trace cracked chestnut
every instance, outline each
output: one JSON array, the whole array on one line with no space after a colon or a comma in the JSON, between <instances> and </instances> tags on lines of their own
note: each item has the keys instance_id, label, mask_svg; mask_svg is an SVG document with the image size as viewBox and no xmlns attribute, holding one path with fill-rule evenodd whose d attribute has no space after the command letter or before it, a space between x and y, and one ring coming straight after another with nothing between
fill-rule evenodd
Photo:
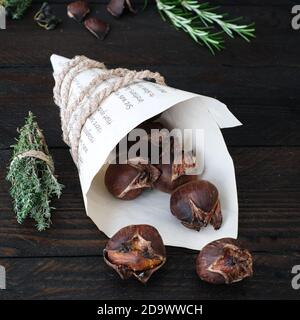
<instances>
[{"instance_id":1,"label":"cracked chestnut","mask_svg":"<svg viewBox=\"0 0 300 320\"><path fill-rule=\"evenodd\" d=\"M222 217L218 192L217 188L211 183L205 180L195 180L182 185L173 191L170 201L170 206L172 214L180 220L185 227L198 231L202 228L210 224L214 227L215 230L219 229L222 223Z\"/></svg>"},{"instance_id":2,"label":"cracked chestnut","mask_svg":"<svg viewBox=\"0 0 300 320\"><path fill-rule=\"evenodd\" d=\"M119 230L108 242L103 252L104 257L104 261L118 273L122 279L127 279L133 276L143 283L145 284L149 279L153 273L163 266L166 260L166 251L161 237L157 229L149 225L130 225Z\"/></svg>"},{"instance_id":3,"label":"cracked chestnut","mask_svg":"<svg viewBox=\"0 0 300 320\"><path fill-rule=\"evenodd\" d=\"M146 164L134 163L129 162L126 164L110 164L107 169L105 175L105 183L106 187L111 194L117 198L125 200L131 200L136 198L142 193L145 188L151 188L154 182L158 177L160 173L154 166Z\"/></svg>"},{"instance_id":4,"label":"cracked chestnut","mask_svg":"<svg viewBox=\"0 0 300 320\"><path fill-rule=\"evenodd\" d=\"M196 175L188 174L188 171L196 167L196 161L191 154L186 154L182 153L182 159L177 163L175 163L174 159L171 159L171 163L167 164L160 164L155 166L160 170L161 176L154 182L153 187L163 192L170 193L178 187L186 183L197 179L199 177Z\"/></svg>"},{"instance_id":5,"label":"cracked chestnut","mask_svg":"<svg viewBox=\"0 0 300 320\"><path fill-rule=\"evenodd\" d=\"M224 238L212 242L206 245L199 254L196 261L196 270L199 277L205 281L214 284L229 284L243 280L245 278L252 276L253 272L253 261L252 256L248 250L240 247L237 240L229 238Z\"/></svg>"}]
</instances>

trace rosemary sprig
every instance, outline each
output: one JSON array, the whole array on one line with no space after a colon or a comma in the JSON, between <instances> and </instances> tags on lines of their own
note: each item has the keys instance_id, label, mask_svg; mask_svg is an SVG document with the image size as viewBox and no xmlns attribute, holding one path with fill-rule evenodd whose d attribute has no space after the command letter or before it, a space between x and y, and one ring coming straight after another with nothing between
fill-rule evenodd
<instances>
[{"instance_id":1,"label":"rosemary sprig","mask_svg":"<svg viewBox=\"0 0 300 320\"><path fill-rule=\"evenodd\" d=\"M4 6L6 10L8 15L13 19L18 19L22 18L26 10L31 6L32 2L32 0L2 0Z\"/></svg>"},{"instance_id":2,"label":"rosemary sprig","mask_svg":"<svg viewBox=\"0 0 300 320\"><path fill-rule=\"evenodd\" d=\"M237 25L232 22L242 19L240 18L242 17L231 20L225 20L225 16L228 14L220 14L213 11L220 7L211 7L209 3L204 3L200 4L198 0L186 0L181 2L183 7L190 11L195 13L199 17L203 23L207 26L214 23L218 24L230 37L234 38L234 32L245 39L247 41L249 41L251 37L254 37L255 27L254 29L254 24L246 25Z\"/></svg>"},{"instance_id":3,"label":"rosemary sprig","mask_svg":"<svg viewBox=\"0 0 300 320\"><path fill-rule=\"evenodd\" d=\"M221 36L223 32L233 38L235 34L241 37L247 41L254 37L255 28L254 24L246 25L239 25L234 22L242 18L228 20L224 17L228 15L214 12L219 8L217 7L211 7L209 3L201 3L197 0L156 0L157 7L164 20L168 19L177 29L181 29L187 33L197 42L201 44L205 44L214 55L215 50L220 50L224 48L224 40ZM221 32L212 32L215 26L221 27Z\"/></svg>"},{"instance_id":4,"label":"rosemary sprig","mask_svg":"<svg viewBox=\"0 0 300 320\"><path fill-rule=\"evenodd\" d=\"M195 41L200 44L205 44L214 54L214 50L221 50L223 47L223 41L220 37L220 33L213 33L206 27L199 25L199 21L196 20L194 15L190 12L186 11L183 6L179 6L174 3L179 1L173 1L157 0L157 7L163 19L164 20L168 19L177 29L181 29L188 34Z\"/></svg>"},{"instance_id":5,"label":"rosemary sprig","mask_svg":"<svg viewBox=\"0 0 300 320\"><path fill-rule=\"evenodd\" d=\"M24 125L19 131L19 137L16 143L13 147L13 156L10 165L7 180L11 182L11 186L10 193L13 199L15 214L16 212L17 220L20 224L28 217L33 218L36 222L36 228L40 231L50 227L51 221L51 212L50 201L53 196L60 197L63 185L59 184L53 173L54 169L52 157L51 157L43 135L31 111ZM28 153L43 155L47 161L45 161L40 158L33 156L28 156Z\"/></svg>"}]
</instances>

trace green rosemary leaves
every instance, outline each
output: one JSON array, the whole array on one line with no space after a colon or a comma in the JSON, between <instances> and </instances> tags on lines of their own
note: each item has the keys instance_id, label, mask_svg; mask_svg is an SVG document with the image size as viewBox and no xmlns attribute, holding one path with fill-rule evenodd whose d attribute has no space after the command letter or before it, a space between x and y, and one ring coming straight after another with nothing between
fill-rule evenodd
<instances>
[{"instance_id":1,"label":"green rosemary leaves","mask_svg":"<svg viewBox=\"0 0 300 320\"><path fill-rule=\"evenodd\" d=\"M30 112L23 127L19 130L19 137L16 143L13 147L13 156L10 165L7 180L11 182L11 186L10 193L13 199L14 206L14 210L16 214L17 220L21 224L28 217L35 220L37 229L40 231L50 227L51 221L51 209L54 209L50 206L51 198L55 196L58 198L60 197L63 185L59 184L54 174L54 169L53 160L50 154L44 137L32 113Z\"/></svg>"},{"instance_id":2,"label":"green rosemary leaves","mask_svg":"<svg viewBox=\"0 0 300 320\"><path fill-rule=\"evenodd\" d=\"M223 35L225 33L232 38L237 35L248 41L256 35L254 35L255 29L254 24L246 25L239 25L234 23L241 18L229 20L225 18L228 15L215 12L219 7L211 7L209 3L202 3L197 0L156 0L158 10L164 20L168 20L173 24L175 28L180 29L187 33L193 40L202 45L203 44L207 46L213 54L216 50L218 51L224 48L224 40ZM214 31L217 26L221 31Z\"/></svg>"},{"instance_id":3,"label":"green rosemary leaves","mask_svg":"<svg viewBox=\"0 0 300 320\"><path fill-rule=\"evenodd\" d=\"M4 3L2 4L5 8L8 15L9 16L13 19L18 19L22 18L26 10L31 6L32 2L32 0L0 0L1 1Z\"/></svg>"}]
</instances>

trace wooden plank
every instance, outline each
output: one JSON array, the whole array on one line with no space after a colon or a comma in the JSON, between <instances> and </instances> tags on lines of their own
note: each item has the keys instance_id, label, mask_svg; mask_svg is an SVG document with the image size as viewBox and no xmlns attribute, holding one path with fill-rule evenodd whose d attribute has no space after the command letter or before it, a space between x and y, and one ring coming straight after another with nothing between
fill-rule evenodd
<instances>
[{"instance_id":1,"label":"wooden plank","mask_svg":"<svg viewBox=\"0 0 300 320\"><path fill-rule=\"evenodd\" d=\"M272 5L273 6L280 5L289 6L294 5L295 1L291 0L244 0L237 5L242 6L268 6ZM211 0L213 1L209 1L214 5L232 5L236 4L236 2L227 0ZM106 4L110 1L108 0L92 0L88 2L91 4ZM70 3L70 1L66 0L50 0L49 3ZM134 4L136 4L139 6L144 5L145 1L143 0L134 0ZM33 0L33 3L38 3L38 4L42 2L42 0ZM149 1L149 5L153 5L151 4L155 1Z\"/></svg>"},{"instance_id":2,"label":"wooden plank","mask_svg":"<svg viewBox=\"0 0 300 320\"><path fill-rule=\"evenodd\" d=\"M230 148L236 167L240 211L239 218L239 238L255 251L274 252L288 252L300 249L300 174L299 170L300 160L300 148L249 148ZM62 183L66 185L62 198L53 204L57 209L53 217L53 225L51 230L40 233L35 231L32 223L28 222L23 225L18 225L11 210L11 201L8 195L9 184L4 181L6 167L8 165L9 151L0 151L0 181L4 182L0 184L0 256L2 257L98 255L104 247L107 239L96 227L85 214L78 177L70 156L66 150L52 150L56 165L56 171ZM172 254L179 255L183 252L190 253L193 251L170 248L169 250Z\"/></svg>"},{"instance_id":3,"label":"wooden plank","mask_svg":"<svg viewBox=\"0 0 300 320\"><path fill-rule=\"evenodd\" d=\"M257 104L261 107L262 106L280 107L284 106L287 110L283 109L278 112L284 113L291 112L296 113L298 109L294 106L300 102L300 96L298 90L297 83L300 77L300 68L291 69L286 67L269 67L267 74L263 74L264 68L253 69L251 72L247 67L231 67L227 66L215 67L204 65L195 69L193 66L152 66L152 70L160 72L166 79L168 85L181 89L215 97L230 105L246 105ZM5 111L5 108L11 108L21 105L42 105L43 107L54 106L53 99L53 91L54 81L52 75L53 70L50 68L30 68L8 69L1 70L0 77L1 84L0 91L1 98L0 105L1 110ZM146 64L141 66L125 66L133 69L141 70L148 67ZM276 76L280 73L280 77Z\"/></svg>"},{"instance_id":4,"label":"wooden plank","mask_svg":"<svg viewBox=\"0 0 300 320\"><path fill-rule=\"evenodd\" d=\"M37 9L37 5L29 12L23 20L17 21L8 21L7 31L1 33L1 40L5 45L6 50L0 50L0 67L8 67L20 65L49 65L49 57L52 53L56 53L71 57L78 54L84 54L92 58L102 59L106 64L129 65L169 65L167 64L202 66L242 65L250 68L260 66L282 65L297 68L300 48L299 43L300 33L291 29L291 7L276 7L271 6L263 7L245 7L234 4L230 6L225 6L224 10L229 12L234 16L246 16L245 22L256 21L257 37L249 44L241 39L230 40L226 43L227 49L215 56L211 55L209 51L200 47L182 32L178 32L167 23L162 21L154 5L137 16L127 15L120 19L114 19L107 13L104 5L98 5L95 14L111 23L112 29L106 40L102 42L95 39L80 25L71 19L67 18L65 5L53 5L53 9L64 21L57 30L47 32L37 27L32 20L34 13ZM162 47L161 43L168 43ZM288 51L287 48L294 48Z\"/></svg>"},{"instance_id":5,"label":"wooden plank","mask_svg":"<svg viewBox=\"0 0 300 320\"><path fill-rule=\"evenodd\" d=\"M299 145L300 137L300 120L298 106L300 102L297 84L300 77L300 69L292 70L288 68L269 68L267 75L261 75L262 69L257 70L250 74L248 69L243 67L207 67L203 66L196 71L193 67L158 66L153 68L166 76L169 85L182 89L218 98L229 106L230 110L245 124L241 127L223 130L228 145ZM7 148L13 143L16 132L16 128L22 125L25 117L29 110L33 111L38 117L39 123L45 131L48 142L51 147L64 146L61 136L59 113L58 107L54 104L52 91L54 83L51 68L35 68L31 69L21 68L19 69L7 69L0 71L0 110L1 114L0 121L0 148ZM275 75L282 70L280 78ZM272 82L268 81L269 78L274 78ZM214 73L219 76L212 77Z\"/></svg>"},{"instance_id":6,"label":"wooden plank","mask_svg":"<svg viewBox=\"0 0 300 320\"><path fill-rule=\"evenodd\" d=\"M7 290L0 290L0 299L113 299L195 299L199 300L210 299L299 299L299 292L292 289L291 284L292 277L291 270L294 265L299 264L299 253L275 255L268 253L256 253L254 257L254 268L255 272L253 278L245 280L230 286L214 286L203 282L197 277L194 266L196 255L187 255L175 256L169 255L165 266L153 275L145 287L133 279L122 281L115 272L107 267L104 263L102 257L60 258L32 258L0 259L0 264L6 267L7 277Z\"/></svg>"},{"instance_id":7,"label":"wooden plank","mask_svg":"<svg viewBox=\"0 0 300 320\"><path fill-rule=\"evenodd\" d=\"M226 50L214 57L205 49L199 47L184 34L173 29L169 24L162 22L153 4L145 11L135 17L128 15L117 21L106 13L104 0L93 1L94 14L112 23L111 35L103 42L97 41L72 20L66 17L66 0L55 0L53 8L63 20L62 26L51 33L38 28L32 20L33 14L42 2L35 0L36 4L21 21L8 23L8 29L0 34L5 49L0 51L0 148L8 149L14 138L16 127L23 124L25 114L30 109L37 114L50 146L60 148L52 149L60 181L66 185L62 199L53 202L56 209L52 229L42 233L36 232L31 222L18 226L11 208L11 200L8 194L9 185L4 180L9 159L10 150L0 150L0 246L0 264L7 268L7 291L0 291L0 299L26 298L31 299L102 299L106 298L153 299L229 299L298 298L298 292L291 288L291 268L300 261L300 181L299 112L296 107L300 102L297 84L299 83L299 32L293 31L290 26L292 1L280 0L245 0L238 7L234 1L217 0L212 2L224 4L223 9L235 16L243 15L247 17L246 21L256 21L257 37L250 45L240 40L228 41ZM194 270L195 251L168 247L168 262L163 270L153 276L146 288L135 281L122 282L115 273L105 266L101 255L107 239L86 216L76 169L61 139L58 110L52 99L53 84L49 56L54 52L71 57L77 54L82 54L105 61L110 67L149 68L159 71L167 77L169 85L219 98L224 101L246 126L224 131L226 140L230 148L236 167L240 206L239 237L255 254L255 277L232 287L210 286L198 280Z\"/></svg>"}]
</instances>

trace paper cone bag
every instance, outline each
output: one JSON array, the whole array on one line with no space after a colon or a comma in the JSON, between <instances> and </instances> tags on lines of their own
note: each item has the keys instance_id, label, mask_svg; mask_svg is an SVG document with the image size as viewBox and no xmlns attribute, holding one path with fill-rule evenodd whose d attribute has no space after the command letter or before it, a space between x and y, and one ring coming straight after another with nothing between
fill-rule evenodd
<instances>
[{"instance_id":1,"label":"paper cone bag","mask_svg":"<svg viewBox=\"0 0 300 320\"><path fill-rule=\"evenodd\" d=\"M165 245L189 248L199 250L208 243L219 238L228 237L236 238L238 230L238 210L237 193L233 161L229 154L220 129L241 125L224 104L212 98L176 89L163 85L144 80L136 80L131 83L113 92L98 105L96 111L88 117L86 121L79 126L78 149L76 160L87 214L94 222L100 230L110 237L122 227L133 224L148 224L157 228L163 239ZM201 178L208 180L218 188L223 219L222 227L218 230L214 230L212 226L203 227L199 232L186 228L170 213L170 195L156 190L145 191L136 200L128 201L116 199L108 192L104 184L104 175L107 167L106 161L114 147L133 129L144 121L160 113L162 121L167 124L169 128L190 129L203 129L203 140L201 144L201 153L203 157L203 170ZM64 96L64 100L57 98L56 101L62 112L71 109L68 116L70 120L64 131L65 140L75 136L73 128L81 119L81 112L89 108L95 101L94 96L119 79L115 76L98 83L96 78L103 73L107 72L98 65L88 67L84 64L75 66L74 59L70 60L57 55L51 55L51 61L54 71L54 77L56 81L56 94ZM74 151L72 146L72 154L74 159Z\"/></svg>"}]
</instances>

